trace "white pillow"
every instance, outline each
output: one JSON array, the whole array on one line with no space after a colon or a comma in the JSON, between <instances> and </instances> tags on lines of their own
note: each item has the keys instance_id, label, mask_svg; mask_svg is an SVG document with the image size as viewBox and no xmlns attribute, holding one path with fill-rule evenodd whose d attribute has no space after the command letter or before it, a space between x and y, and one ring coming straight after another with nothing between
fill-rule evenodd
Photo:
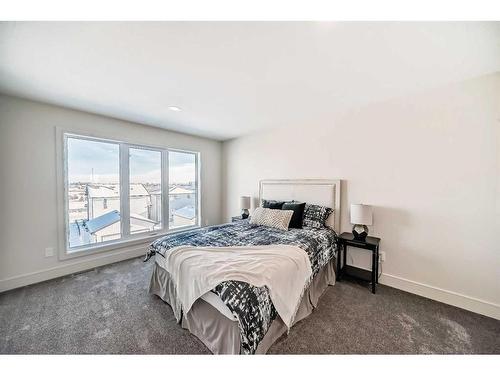
<instances>
[{"instance_id":1,"label":"white pillow","mask_svg":"<svg viewBox=\"0 0 500 375\"><path fill-rule=\"evenodd\" d=\"M253 224L271 227L287 231L291 219L294 212L293 210L288 210L272 209L259 207L254 210L250 219L250 224Z\"/></svg>"}]
</instances>

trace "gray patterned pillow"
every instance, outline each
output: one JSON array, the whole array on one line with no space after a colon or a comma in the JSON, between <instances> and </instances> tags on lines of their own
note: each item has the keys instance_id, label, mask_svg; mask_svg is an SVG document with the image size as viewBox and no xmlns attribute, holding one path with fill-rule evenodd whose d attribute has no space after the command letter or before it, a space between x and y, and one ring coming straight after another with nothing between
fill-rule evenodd
<instances>
[{"instance_id":1,"label":"gray patterned pillow","mask_svg":"<svg viewBox=\"0 0 500 375\"><path fill-rule=\"evenodd\" d=\"M332 209L328 207L310 204L306 204L304 211L303 222L303 228L323 228L326 226L326 222L328 218L333 211Z\"/></svg>"},{"instance_id":2,"label":"gray patterned pillow","mask_svg":"<svg viewBox=\"0 0 500 375\"><path fill-rule=\"evenodd\" d=\"M292 216L294 212L293 210L270 209L268 208L259 207L254 210L250 219L250 224L262 225L279 229L287 231Z\"/></svg>"}]
</instances>

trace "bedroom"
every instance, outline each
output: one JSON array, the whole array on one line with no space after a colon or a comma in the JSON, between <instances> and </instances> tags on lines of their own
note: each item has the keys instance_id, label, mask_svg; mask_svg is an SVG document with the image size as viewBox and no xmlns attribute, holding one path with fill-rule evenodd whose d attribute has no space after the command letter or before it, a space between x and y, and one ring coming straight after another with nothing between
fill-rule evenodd
<instances>
[{"instance_id":1,"label":"bedroom","mask_svg":"<svg viewBox=\"0 0 500 375\"><path fill-rule=\"evenodd\" d=\"M0 309L0 354L493 354L500 355L500 242L500 22L317 22L119 21L10 21L0 21L0 184L1 188Z\"/></svg>"}]
</instances>

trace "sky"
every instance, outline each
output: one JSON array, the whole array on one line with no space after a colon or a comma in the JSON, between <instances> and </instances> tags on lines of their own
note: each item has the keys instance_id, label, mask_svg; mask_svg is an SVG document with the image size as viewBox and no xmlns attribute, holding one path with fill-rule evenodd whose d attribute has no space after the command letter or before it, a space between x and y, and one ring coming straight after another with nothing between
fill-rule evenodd
<instances>
[{"instance_id":1,"label":"sky","mask_svg":"<svg viewBox=\"0 0 500 375\"><path fill-rule=\"evenodd\" d=\"M119 145L110 143L78 139L69 137L68 142L68 172L69 182L119 183ZM130 183L160 183L161 175L161 152L155 151L131 148L129 165L130 169ZM171 151L169 155L169 184L194 182L195 174L195 155Z\"/></svg>"}]
</instances>

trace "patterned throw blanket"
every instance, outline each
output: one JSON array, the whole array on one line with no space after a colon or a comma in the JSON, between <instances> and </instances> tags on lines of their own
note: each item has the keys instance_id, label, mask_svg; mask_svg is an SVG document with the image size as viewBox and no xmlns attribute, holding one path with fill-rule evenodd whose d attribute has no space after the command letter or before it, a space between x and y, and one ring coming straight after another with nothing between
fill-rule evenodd
<instances>
[{"instance_id":1,"label":"patterned throw blanket","mask_svg":"<svg viewBox=\"0 0 500 375\"><path fill-rule=\"evenodd\" d=\"M303 249L308 254L314 276L334 257L336 249L336 233L330 229L292 229L285 231L263 226L252 225L245 221L238 222L202 228L179 233L173 233L160 238L152 243L145 260L156 254L163 256L168 250L181 245L196 246L213 246L217 247L234 246L252 246L278 244L295 245ZM259 343L267 332L272 322L277 316L276 310L271 300L269 290L265 287L256 287L245 282L233 281L226 281L215 287L212 291L221 298L238 321L240 329L241 353L246 354L254 354Z\"/></svg>"}]
</instances>

